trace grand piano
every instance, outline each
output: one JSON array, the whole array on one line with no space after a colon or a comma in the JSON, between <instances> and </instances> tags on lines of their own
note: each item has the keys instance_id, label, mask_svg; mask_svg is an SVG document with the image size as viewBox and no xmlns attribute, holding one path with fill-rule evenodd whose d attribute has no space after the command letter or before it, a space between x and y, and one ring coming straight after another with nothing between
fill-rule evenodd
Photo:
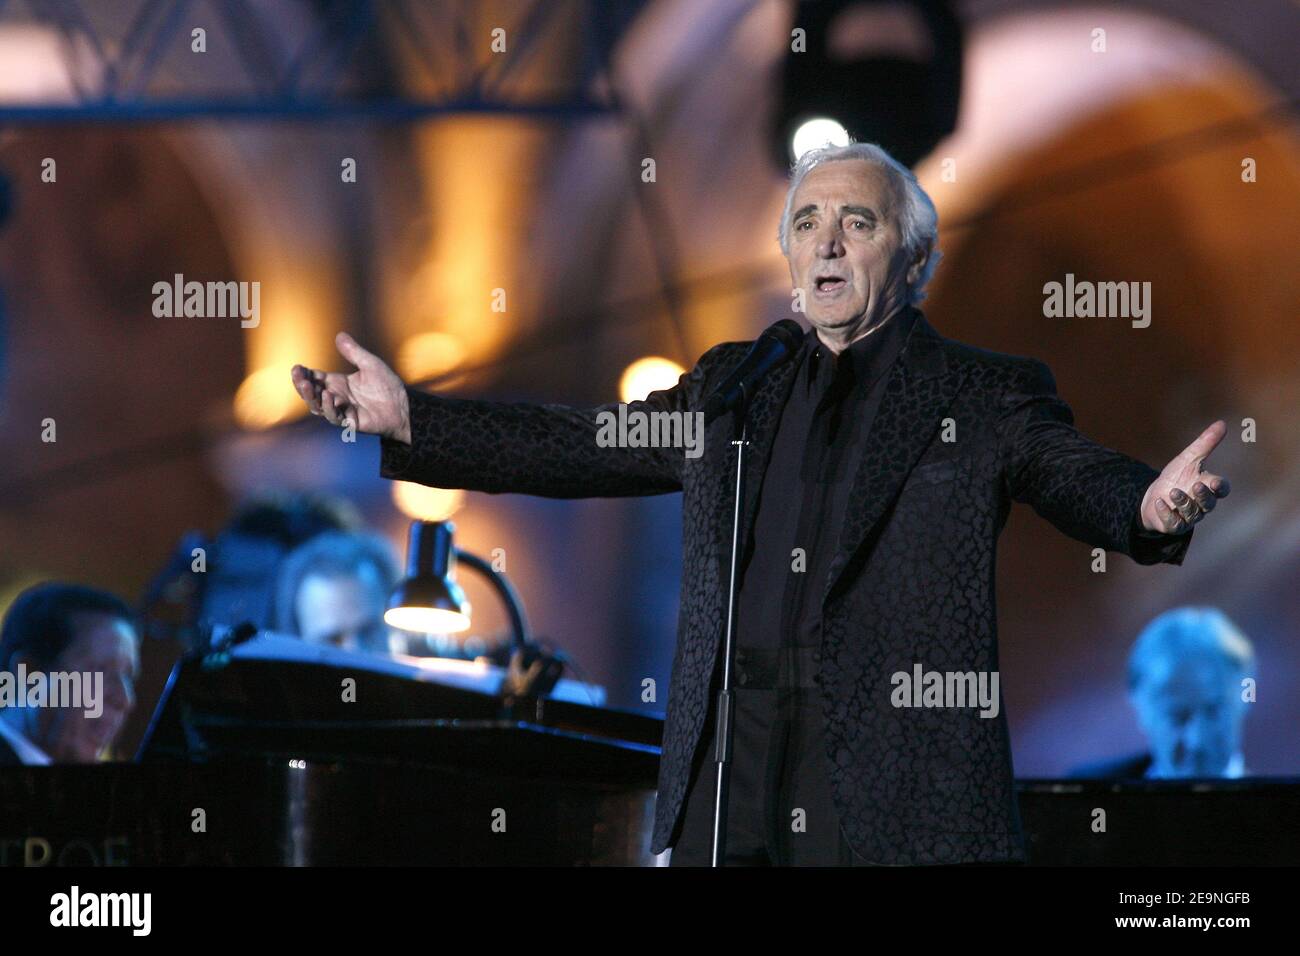
<instances>
[{"instance_id":1,"label":"grand piano","mask_svg":"<svg viewBox=\"0 0 1300 956\"><path fill-rule=\"evenodd\" d=\"M0 768L0 866L167 865L663 865L666 856L649 853L662 722L651 717L606 708L599 688L561 679L544 697L515 697L502 693L503 670L478 662L383 660L264 635L223 653L187 658L176 666L135 762L89 766ZM1017 791L1032 865L1293 865L1300 861L1300 780L1281 778L1195 782L1021 780ZM1098 807L1107 813L1104 833L1092 826Z\"/></svg>"},{"instance_id":2,"label":"grand piano","mask_svg":"<svg viewBox=\"0 0 1300 956\"><path fill-rule=\"evenodd\" d=\"M225 653L186 658L175 667L136 760L129 764L0 768L0 865L255 865L654 865L649 843L662 726L658 719L603 707L602 689L563 679L544 697L514 698L501 694L505 671L491 663L426 659L387 660L264 634Z\"/></svg>"}]
</instances>

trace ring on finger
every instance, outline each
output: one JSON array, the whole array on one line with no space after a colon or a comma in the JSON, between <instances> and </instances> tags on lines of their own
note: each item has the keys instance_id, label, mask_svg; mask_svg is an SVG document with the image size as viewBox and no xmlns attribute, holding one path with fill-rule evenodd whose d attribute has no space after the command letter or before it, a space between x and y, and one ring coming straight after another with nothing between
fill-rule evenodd
<instances>
[{"instance_id":1,"label":"ring on finger","mask_svg":"<svg viewBox=\"0 0 1300 956\"><path fill-rule=\"evenodd\" d=\"M1177 533L1183 526L1186 523L1177 510L1170 509L1167 516L1164 520L1167 533Z\"/></svg>"}]
</instances>

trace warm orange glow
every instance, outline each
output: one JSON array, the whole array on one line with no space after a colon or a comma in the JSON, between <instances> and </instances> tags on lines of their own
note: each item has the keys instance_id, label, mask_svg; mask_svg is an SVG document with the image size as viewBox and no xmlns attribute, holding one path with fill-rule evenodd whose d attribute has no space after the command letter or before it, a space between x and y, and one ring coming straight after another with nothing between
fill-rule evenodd
<instances>
[{"instance_id":1,"label":"warm orange glow","mask_svg":"<svg viewBox=\"0 0 1300 956\"><path fill-rule=\"evenodd\" d=\"M400 347L397 358L398 373L407 381L417 381L441 376L453 371L465 361L465 350L461 341L454 336L443 332L427 332L410 337Z\"/></svg>"},{"instance_id":2,"label":"warm orange glow","mask_svg":"<svg viewBox=\"0 0 1300 956\"><path fill-rule=\"evenodd\" d=\"M307 409L292 386L291 370L294 363L327 370L352 371L333 348L333 337L340 327L334 318L338 313L327 276L320 268L300 269L287 263L254 240L241 244L242 252L249 257L249 273L270 278L255 280L261 282L259 323L242 331L248 374L235 397L235 416L241 427L258 430L307 415ZM294 253L306 255L301 248Z\"/></svg>"},{"instance_id":3,"label":"warm orange glow","mask_svg":"<svg viewBox=\"0 0 1300 956\"><path fill-rule=\"evenodd\" d=\"M392 498L396 507L412 519L427 521L439 521L448 519L464 505L464 492L459 489L445 489L426 486L410 482L392 482Z\"/></svg>"},{"instance_id":4,"label":"warm orange glow","mask_svg":"<svg viewBox=\"0 0 1300 956\"><path fill-rule=\"evenodd\" d=\"M394 267L386 285L392 298L387 309L390 337L400 342L433 329L455 338L457 361L478 367L496 360L515 337L528 330L535 305L536 282L520 257L529 237L530 210L536 201L536 182L523 171L545 169L552 134L540 123L470 116L449 118L420 126L413 136L421 172L427 227L416 250L419 264L414 269ZM435 360L443 361L443 346L434 341Z\"/></svg>"},{"instance_id":5,"label":"warm orange glow","mask_svg":"<svg viewBox=\"0 0 1300 956\"><path fill-rule=\"evenodd\" d=\"M237 421L244 428L256 430L265 429L303 414L306 408L293 387L290 372L290 365L263 368L249 375L237 390L234 401L234 410Z\"/></svg>"},{"instance_id":6,"label":"warm orange glow","mask_svg":"<svg viewBox=\"0 0 1300 956\"><path fill-rule=\"evenodd\" d=\"M637 360L627 367L620 380L619 390L621 399L625 403L644 399L650 392L669 388L676 385L684 370L680 365L666 358L652 356Z\"/></svg>"}]
</instances>

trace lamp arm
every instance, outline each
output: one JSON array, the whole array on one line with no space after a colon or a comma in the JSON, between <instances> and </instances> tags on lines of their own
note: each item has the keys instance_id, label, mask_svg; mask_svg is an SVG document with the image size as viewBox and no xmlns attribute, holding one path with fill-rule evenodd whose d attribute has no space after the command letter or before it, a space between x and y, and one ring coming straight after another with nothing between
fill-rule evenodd
<instances>
[{"instance_id":1,"label":"lamp arm","mask_svg":"<svg viewBox=\"0 0 1300 956\"><path fill-rule=\"evenodd\" d=\"M516 591L504 573L498 571L485 559L459 548L453 548L457 561L478 572L482 576L488 579L503 601L510 617L512 630L512 644L517 649L523 649L531 643L531 637L525 617L522 603Z\"/></svg>"}]
</instances>

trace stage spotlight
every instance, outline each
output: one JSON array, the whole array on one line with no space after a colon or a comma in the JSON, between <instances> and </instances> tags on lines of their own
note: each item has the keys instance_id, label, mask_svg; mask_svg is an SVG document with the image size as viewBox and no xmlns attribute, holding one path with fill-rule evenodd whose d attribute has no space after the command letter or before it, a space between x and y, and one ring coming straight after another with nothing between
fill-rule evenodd
<instances>
[{"instance_id":1,"label":"stage spotlight","mask_svg":"<svg viewBox=\"0 0 1300 956\"><path fill-rule=\"evenodd\" d=\"M838 145L848 145L849 134L842 124L832 118L820 117L805 121L797 127L792 137L790 147L791 159L797 161L806 151L829 144Z\"/></svg>"},{"instance_id":2,"label":"stage spotlight","mask_svg":"<svg viewBox=\"0 0 1300 956\"><path fill-rule=\"evenodd\" d=\"M652 391L668 389L677 384L684 370L680 365L666 358L652 356L637 360L629 365L621 376L619 390L621 401L628 403L646 398Z\"/></svg>"},{"instance_id":3,"label":"stage spotlight","mask_svg":"<svg viewBox=\"0 0 1300 956\"><path fill-rule=\"evenodd\" d=\"M397 356L397 370L407 381L418 381L447 375L462 365L466 357L464 345L454 336L447 333L434 331L414 335L402 343Z\"/></svg>"},{"instance_id":4,"label":"stage spotlight","mask_svg":"<svg viewBox=\"0 0 1300 956\"><path fill-rule=\"evenodd\" d=\"M413 482L393 481L392 486L392 499L396 507L408 517L424 521L440 521L448 519L464 505L465 493L459 489L445 489L422 485Z\"/></svg>"},{"instance_id":5,"label":"stage spotlight","mask_svg":"<svg viewBox=\"0 0 1300 956\"><path fill-rule=\"evenodd\" d=\"M785 170L804 146L803 139L795 141L796 133L815 118L833 118L854 140L878 143L910 168L925 157L956 125L962 66L962 30L948 0L799 0L796 10L791 43L782 71L771 142L776 162ZM827 142L820 129L814 138Z\"/></svg>"},{"instance_id":6,"label":"stage spotlight","mask_svg":"<svg viewBox=\"0 0 1300 956\"><path fill-rule=\"evenodd\" d=\"M263 368L247 376L237 390L234 400L235 417L240 426L248 430L262 430L303 415L305 410L296 392L289 383L288 365Z\"/></svg>"}]
</instances>

